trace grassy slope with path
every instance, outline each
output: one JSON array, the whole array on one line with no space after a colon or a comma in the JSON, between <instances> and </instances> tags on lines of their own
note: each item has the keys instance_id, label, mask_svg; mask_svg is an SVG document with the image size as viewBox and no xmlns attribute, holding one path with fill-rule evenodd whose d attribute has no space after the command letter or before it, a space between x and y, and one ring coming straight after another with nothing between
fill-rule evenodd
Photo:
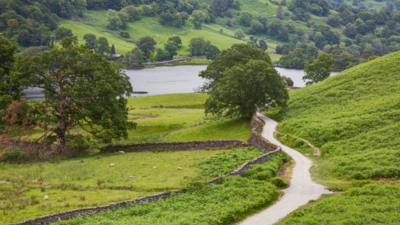
<instances>
[{"instance_id":1,"label":"grassy slope with path","mask_svg":"<svg viewBox=\"0 0 400 225\"><path fill-rule=\"evenodd\" d=\"M310 170L317 181L332 187L345 188L354 187L349 190L335 197L324 200L312 207L296 210L283 224L333 224L339 220L338 224L351 223L356 221L360 224L382 223L387 224L398 224L400 220L399 211L400 199L398 195L399 183L387 184L375 184L371 179L391 178L385 181L396 180L400 174L399 145L400 106L398 101L400 97L399 86L398 61L400 57L400 53L396 52L364 64L359 65L317 84L291 92L291 97L287 109L265 112L281 122L277 130L291 135L291 138L280 137L284 143L296 146L300 151L313 157L317 167ZM322 158L311 156L313 151L296 142L298 136L310 141L322 150ZM359 189L355 186L364 186Z\"/></svg>"}]
</instances>

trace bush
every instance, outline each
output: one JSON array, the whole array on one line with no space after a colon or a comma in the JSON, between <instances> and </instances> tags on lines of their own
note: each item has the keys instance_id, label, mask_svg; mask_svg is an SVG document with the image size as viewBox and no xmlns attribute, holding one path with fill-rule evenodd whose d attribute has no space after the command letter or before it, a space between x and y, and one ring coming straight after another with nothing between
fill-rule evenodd
<instances>
[{"instance_id":1,"label":"bush","mask_svg":"<svg viewBox=\"0 0 400 225\"><path fill-rule=\"evenodd\" d=\"M301 139L297 139L295 142L295 146L298 147L302 147L303 145L307 145L306 142L305 142Z\"/></svg>"},{"instance_id":2,"label":"bush","mask_svg":"<svg viewBox=\"0 0 400 225\"><path fill-rule=\"evenodd\" d=\"M4 152L1 157L5 160L8 161L17 161L22 159L28 154L24 152L21 149L17 148L12 150Z\"/></svg>"},{"instance_id":3,"label":"bush","mask_svg":"<svg viewBox=\"0 0 400 225\"><path fill-rule=\"evenodd\" d=\"M281 188L285 187L287 185L285 181L282 179L278 177L274 177L276 178L271 179L271 183L276 186L276 187Z\"/></svg>"},{"instance_id":4,"label":"bush","mask_svg":"<svg viewBox=\"0 0 400 225\"><path fill-rule=\"evenodd\" d=\"M130 34L127 32L123 31L120 33L122 37L126 38L130 38Z\"/></svg>"}]
</instances>

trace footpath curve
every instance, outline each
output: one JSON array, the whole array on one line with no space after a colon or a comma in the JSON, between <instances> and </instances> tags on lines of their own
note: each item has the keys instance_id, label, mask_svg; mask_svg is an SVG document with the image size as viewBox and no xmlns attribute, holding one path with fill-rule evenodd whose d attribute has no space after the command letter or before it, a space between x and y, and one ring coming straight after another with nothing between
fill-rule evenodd
<instances>
[{"instance_id":1,"label":"footpath curve","mask_svg":"<svg viewBox=\"0 0 400 225\"><path fill-rule=\"evenodd\" d=\"M272 143L281 146L283 151L290 155L296 163L292 175L291 183L289 188L282 190L285 194L277 203L259 213L249 217L242 222L241 225L270 225L274 224L289 214L289 213L306 204L311 200L316 200L323 194L333 193L323 186L312 181L309 169L313 163L312 161L297 151L281 144L279 141L274 138L275 127L279 124L277 122L259 113L257 113L258 118L262 119L265 123L262 133L262 136L268 139Z\"/></svg>"}]
</instances>

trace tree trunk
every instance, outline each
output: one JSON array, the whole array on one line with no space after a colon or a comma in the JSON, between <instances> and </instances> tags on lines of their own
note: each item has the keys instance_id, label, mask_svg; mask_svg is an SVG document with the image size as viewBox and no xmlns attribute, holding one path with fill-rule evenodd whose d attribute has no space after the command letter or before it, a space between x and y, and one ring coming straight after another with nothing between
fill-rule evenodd
<instances>
[{"instance_id":1,"label":"tree trunk","mask_svg":"<svg viewBox=\"0 0 400 225\"><path fill-rule=\"evenodd\" d=\"M60 104L59 112L58 125L55 131L57 138L58 152L60 153L65 150L66 140L65 135L67 128L66 119L64 115L64 108L62 104Z\"/></svg>"}]
</instances>

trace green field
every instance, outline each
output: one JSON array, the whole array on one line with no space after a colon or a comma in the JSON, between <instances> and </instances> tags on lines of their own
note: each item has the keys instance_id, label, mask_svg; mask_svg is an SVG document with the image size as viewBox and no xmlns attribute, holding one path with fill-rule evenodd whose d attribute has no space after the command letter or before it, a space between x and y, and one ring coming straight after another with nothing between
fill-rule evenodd
<instances>
[{"instance_id":1,"label":"green field","mask_svg":"<svg viewBox=\"0 0 400 225\"><path fill-rule=\"evenodd\" d=\"M205 186L195 182L189 187L187 192L151 203L145 203L102 213L92 216L85 216L72 219L72 220L59 222L58 224L157 224L228 224L240 220L243 214L253 209L262 207L266 207L275 201L279 195L274 184L280 178L274 178L282 166L282 162L288 162L289 158L285 153L281 153L276 156L269 158L263 165L252 165L249 170L253 172L246 177L236 176L223 179L219 184ZM201 169L200 176L218 175L220 172L225 173L238 167L244 160L248 160L263 153L255 148L246 148L242 150L219 154L200 164ZM260 171L258 167L264 167L271 176L265 176L265 172Z\"/></svg>"},{"instance_id":2,"label":"green field","mask_svg":"<svg viewBox=\"0 0 400 225\"><path fill-rule=\"evenodd\" d=\"M12 164L4 163L0 164L0 180L8 180L10 184L0 184L0 211L0 224L6 224L62 211L85 207L97 206L158 193L163 191L180 189L185 186L181 181L186 177L196 176L200 170L198 163L209 157L216 155L222 151L183 151L179 152L170 152L154 153L150 152L119 154L106 154L76 158L67 160L54 160L50 162L23 164ZM45 202L43 198L46 194L51 199ZM49 186L41 190L43 182ZM182 171L177 170L177 167L183 167ZM116 167L109 167L112 162Z\"/></svg>"}]
</instances>

